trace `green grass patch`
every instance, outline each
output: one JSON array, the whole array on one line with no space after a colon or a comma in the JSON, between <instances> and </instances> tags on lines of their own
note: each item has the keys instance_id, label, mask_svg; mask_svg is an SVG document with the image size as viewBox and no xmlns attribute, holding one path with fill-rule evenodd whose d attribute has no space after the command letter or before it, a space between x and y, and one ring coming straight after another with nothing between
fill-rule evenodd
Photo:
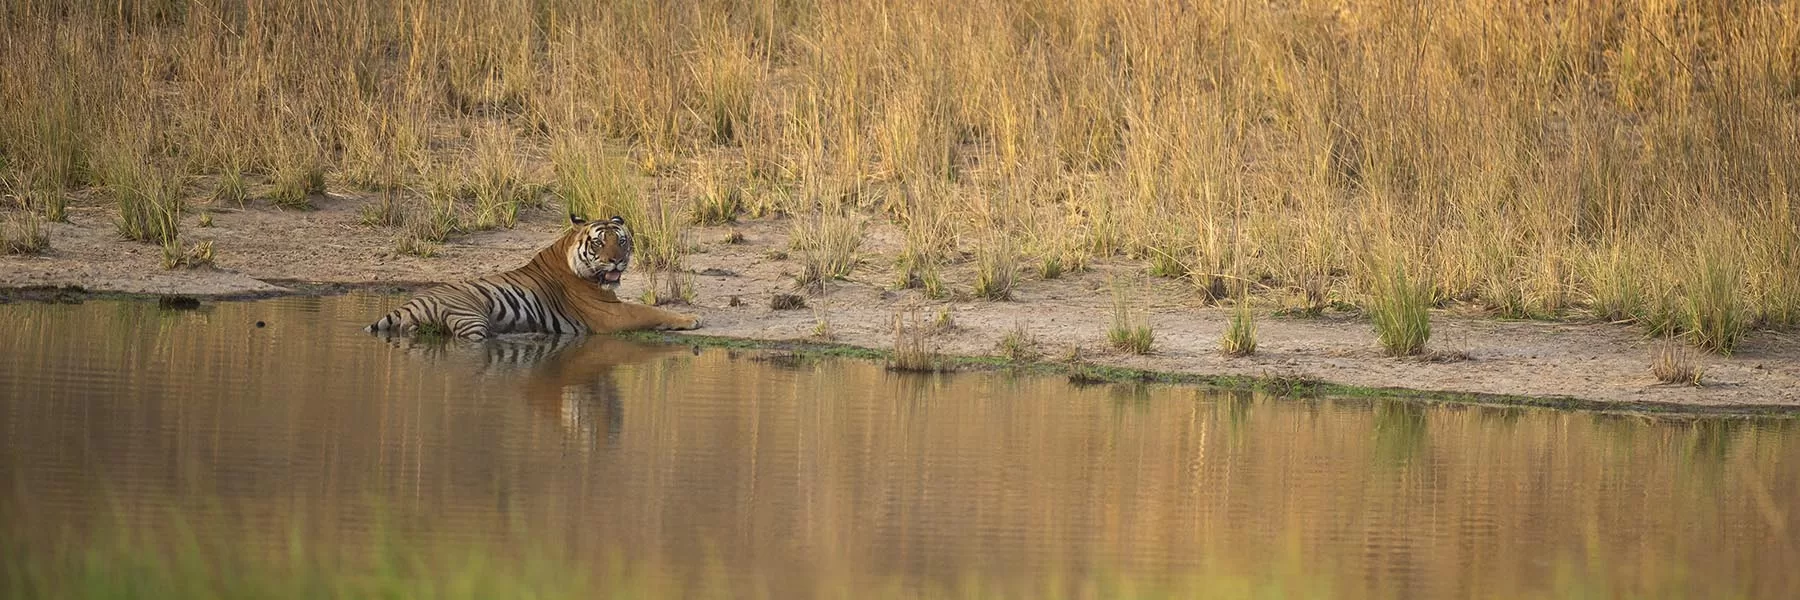
<instances>
[{"instance_id":1,"label":"green grass patch","mask_svg":"<svg viewBox=\"0 0 1800 600\"><path fill-rule=\"evenodd\" d=\"M1248 356L1256 352L1257 345L1255 320L1247 298L1241 298L1230 316L1228 325L1221 340L1221 351L1224 355L1237 357Z\"/></svg>"},{"instance_id":2,"label":"green grass patch","mask_svg":"<svg viewBox=\"0 0 1800 600\"><path fill-rule=\"evenodd\" d=\"M1381 347L1389 356L1412 356L1422 352L1431 335L1428 307L1433 299L1430 283L1409 274L1403 264L1396 261L1379 270L1369 313Z\"/></svg>"},{"instance_id":3,"label":"green grass patch","mask_svg":"<svg viewBox=\"0 0 1800 600\"><path fill-rule=\"evenodd\" d=\"M1154 333L1146 318L1135 305L1136 301L1135 295L1129 287L1116 281L1113 286L1113 311L1111 324L1107 332L1107 340L1114 348L1134 354L1147 354L1152 351L1154 344Z\"/></svg>"}]
</instances>

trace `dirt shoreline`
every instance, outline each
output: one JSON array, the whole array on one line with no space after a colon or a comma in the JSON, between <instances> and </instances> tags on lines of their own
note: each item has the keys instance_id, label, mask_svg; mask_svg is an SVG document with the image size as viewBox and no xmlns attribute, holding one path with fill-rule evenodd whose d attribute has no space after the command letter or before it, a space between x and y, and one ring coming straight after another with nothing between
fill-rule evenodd
<instances>
[{"instance_id":1,"label":"dirt shoreline","mask_svg":"<svg viewBox=\"0 0 1800 600\"><path fill-rule=\"evenodd\" d=\"M773 257L787 246L792 221L777 219L689 229L689 242L697 248L687 259L697 302L680 310L700 313L705 325L695 335L771 342L821 342L875 349L891 348L893 315L915 309L924 321L946 311L954 325L928 339L937 352L954 356L995 355L1000 338L1022 325L1045 360L1054 360L1078 345L1084 360L1095 365L1203 378L1303 379L1368 389L1400 389L1492 399L1534 398L1554 406L1755 414L1800 414L1800 337L1791 332L1753 331L1732 357L1695 354L1705 369L1704 386L1660 385L1649 372L1654 344L1627 325L1587 322L1509 321L1452 309L1434 311L1431 348L1468 356L1452 363L1382 356L1367 320L1352 313L1329 312L1319 317L1281 317L1258 309L1258 354L1238 359L1216 352L1231 309L1203 306L1189 287L1175 281L1141 277L1139 288L1156 335L1155 352L1141 357L1110 350L1105 341L1112 303L1107 282L1112 275L1140 277L1142 266L1127 260L1098 260L1088 271L1049 281L1026 277L1007 302L926 298L915 290L891 290L893 255L901 245L899 229L871 220L862 249L864 264L846 281L834 282L799 310L771 310L772 295L792 292L797 261ZM69 223L50 223L51 251L37 256L0 256L0 301L46 301L99 294L179 294L216 300L366 290L393 292L515 268L559 231L563 216L548 210L524 212L517 227L456 236L431 259L394 253L396 231L359 225L357 198L325 197L313 211L284 211L270 208L212 209L213 227L199 228L195 214L183 216L183 241L213 240L218 254L213 268L162 270L159 246L119 240L109 206L71 206ZM952 289L967 289L973 267L965 262L944 271ZM649 282L644 272L633 270L620 293L635 299ZM830 324L830 340L816 336L821 319ZM725 243L727 231L742 233L743 243Z\"/></svg>"}]
</instances>

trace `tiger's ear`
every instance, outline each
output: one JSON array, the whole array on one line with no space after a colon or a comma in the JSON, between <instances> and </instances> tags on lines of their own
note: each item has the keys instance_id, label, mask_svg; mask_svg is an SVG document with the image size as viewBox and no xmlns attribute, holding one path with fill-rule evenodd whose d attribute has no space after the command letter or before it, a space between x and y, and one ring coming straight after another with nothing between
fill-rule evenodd
<instances>
[{"instance_id":1,"label":"tiger's ear","mask_svg":"<svg viewBox=\"0 0 1800 600\"><path fill-rule=\"evenodd\" d=\"M579 216L572 212L568 214L571 224L576 225L580 225L585 223L587 220Z\"/></svg>"},{"instance_id":2,"label":"tiger's ear","mask_svg":"<svg viewBox=\"0 0 1800 600\"><path fill-rule=\"evenodd\" d=\"M624 219L620 216L614 215L609 220L612 224L621 225L625 224Z\"/></svg>"}]
</instances>

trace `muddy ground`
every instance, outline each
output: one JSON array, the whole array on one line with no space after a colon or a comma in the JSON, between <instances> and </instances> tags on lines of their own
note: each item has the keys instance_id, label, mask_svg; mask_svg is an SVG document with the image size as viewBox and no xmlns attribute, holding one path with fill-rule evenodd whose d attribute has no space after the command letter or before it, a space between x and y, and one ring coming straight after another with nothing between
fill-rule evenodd
<instances>
[{"instance_id":1,"label":"muddy ground","mask_svg":"<svg viewBox=\"0 0 1800 600\"><path fill-rule=\"evenodd\" d=\"M1628 325L1587 322L1507 321L1456 308L1434 311L1431 349L1460 360L1440 361L1383 357L1367 320L1352 312L1330 312L1318 317L1276 317L1271 307L1259 309L1257 354L1233 359L1216 351L1231 309L1204 306L1191 287L1171 280L1144 278L1142 265L1123 260L1099 261L1086 272L1046 281L1026 276L1009 301L931 300L912 290L891 290L893 255L900 245L899 230L872 220L862 251L865 261L852 277L806 298L807 309L772 310L771 296L793 292L797 261L777 257L787 246L792 220L747 221L730 227L695 227L688 234L696 250L687 258L697 301L687 309L703 315L705 335L771 340L815 339L822 318L837 342L877 348L891 348L893 315L913 308L926 321L947 310L955 326L931 337L938 352L967 355L996 354L998 340L1021 324L1045 357L1057 358L1078 345L1084 358L1096 363L1173 372L1305 377L1354 386L1571 398L1628 405L1651 402L1758 411L1777 406L1800 407L1800 334L1754 330L1733 356L1695 355L1706 371L1703 386L1659 384L1649 371L1656 344ZM359 225L360 198L322 197L313 211L280 210L256 204L244 209L212 209L213 227L199 228L197 213L183 217L184 241L214 240L217 254L213 268L164 270L158 246L121 240L115 232L111 207L71 205L69 223L50 223L51 251L37 256L0 256L0 288L74 285L97 291L217 296L285 293L294 289L293 281L357 284L449 281L515 268L556 235L565 217L551 210L526 211L517 227L456 236L429 259L395 253L396 230ZM1157 340L1152 354L1140 356L1109 350L1105 338L1112 308L1109 278L1116 274L1138 279ZM952 288L966 298L973 266L962 263L945 271ZM638 298L648 280L642 272L633 272L620 289L622 297ZM743 243L724 242L731 229L743 234Z\"/></svg>"}]
</instances>

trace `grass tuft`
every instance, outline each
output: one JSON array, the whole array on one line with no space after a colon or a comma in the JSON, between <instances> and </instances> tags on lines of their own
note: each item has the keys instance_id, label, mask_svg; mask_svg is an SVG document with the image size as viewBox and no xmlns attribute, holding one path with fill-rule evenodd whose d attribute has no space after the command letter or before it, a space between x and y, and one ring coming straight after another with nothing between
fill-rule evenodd
<instances>
[{"instance_id":1,"label":"grass tuft","mask_svg":"<svg viewBox=\"0 0 1800 600\"><path fill-rule=\"evenodd\" d=\"M165 173L146 165L121 166L109 174L109 187L119 209L119 216L115 223L117 231L128 240L163 244L174 240L179 234L179 218L183 204L180 195L180 184Z\"/></svg>"},{"instance_id":2,"label":"grass tuft","mask_svg":"<svg viewBox=\"0 0 1800 600\"><path fill-rule=\"evenodd\" d=\"M1029 362L1037 360L1041 355L1038 349L1038 341L1029 331L1023 322L1018 322L1002 336L997 345L1001 355L1014 362Z\"/></svg>"},{"instance_id":3,"label":"grass tuft","mask_svg":"<svg viewBox=\"0 0 1800 600\"><path fill-rule=\"evenodd\" d=\"M911 372L936 372L946 370L946 364L942 356L930 348L927 341L930 334L929 327L920 320L916 310L894 314L892 321L894 340L893 349L887 365L888 370Z\"/></svg>"},{"instance_id":4,"label":"grass tuft","mask_svg":"<svg viewBox=\"0 0 1800 600\"><path fill-rule=\"evenodd\" d=\"M395 252L421 258L431 258L437 255L440 246L427 238L411 234L403 234L396 239Z\"/></svg>"},{"instance_id":5,"label":"grass tuft","mask_svg":"<svg viewBox=\"0 0 1800 600\"><path fill-rule=\"evenodd\" d=\"M1599 250L1589 257L1586 275L1591 287L1588 300L1589 309L1597 318L1611 322L1621 322L1635 320L1648 305L1641 272L1642 265L1631 264L1623 246L1615 244L1607 248Z\"/></svg>"},{"instance_id":6,"label":"grass tuft","mask_svg":"<svg viewBox=\"0 0 1800 600\"><path fill-rule=\"evenodd\" d=\"M325 173L322 166L308 162L294 162L284 164L275 170L272 177L273 188L270 193L270 200L278 207L297 210L310 210L314 208L312 198L325 193Z\"/></svg>"},{"instance_id":7,"label":"grass tuft","mask_svg":"<svg viewBox=\"0 0 1800 600\"><path fill-rule=\"evenodd\" d=\"M1730 355L1748 330L1749 319L1742 307L1743 289L1743 269L1735 251L1727 245L1698 250L1688 281L1690 285L1682 313L1685 327L1697 347L1723 355Z\"/></svg>"},{"instance_id":8,"label":"grass tuft","mask_svg":"<svg viewBox=\"0 0 1800 600\"><path fill-rule=\"evenodd\" d=\"M901 289L921 289L929 298L942 298L948 293L940 272L941 265L947 261L956 241L948 216L941 206L911 188L907 188L907 207L901 217L901 224L904 234L904 243L896 263L895 276L895 287Z\"/></svg>"},{"instance_id":9,"label":"grass tuft","mask_svg":"<svg viewBox=\"0 0 1800 600\"><path fill-rule=\"evenodd\" d=\"M1692 354L1686 346L1672 338L1668 338L1656 344L1651 367L1652 373L1659 382L1671 384L1701 385L1705 370L1697 365Z\"/></svg>"},{"instance_id":10,"label":"grass tuft","mask_svg":"<svg viewBox=\"0 0 1800 600\"><path fill-rule=\"evenodd\" d=\"M812 310L815 320L815 324L811 333L813 337L819 340L827 341L836 340L836 331L831 321L828 310L822 306L813 306Z\"/></svg>"},{"instance_id":11,"label":"grass tuft","mask_svg":"<svg viewBox=\"0 0 1800 600\"><path fill-rule=\"evenodd\" d=\"M363 206L359 211L359 221L362 225L370 227L397 227L405 224L405 214L393 190L384 190L375 203Z\"/></svg>"},{"instance_id":12,"label":"grass tuft","mask_svg":"<svg viewBox=\"0 0 1800 600\"><path fill-rule=\"evenodd\" d=\"M502 127L492 126L480 130L474 138L474 164L468 185L474 200L474 215L471 226L477 230L516 226L519 211L530 199L532 190L524 181L514 136Z\"/></svg>"},{"instance_id":13,"label":"grass tuft","mask_svg":"<svg viewBox=\"0 0 1800 600\"><path fill-rule=\"evenodd\" d=\"M217 179L212 197L213 201L220 201L234 204L242 208L249 198L249 187L246 177L240 170L232 169L224 172Z\"/></svg>"},{"instance_id":14,"label":"grass tuft","mask_svg":"<svg viewBox=\"0 0 1800 600\"><path fill-rule=\"evenodd\" d=\"M1428 308L1433 297L1430 284L1409 275L1404 264L1394 261L1378 270L1374 293L1369 312L1381 347L1389 356L1410 356L1422 352L1431 335Z\"/></svg>"},{"instance_id":15,"label":"grass tuft","mask_svg":"<svg viewBox=\"0 0 1800 600\"><path fill-rule=\"evenodd\" d=\"M604 219L616 215L626 218L629 225L636 228L646 214L639 192L623 158L611 155L596 135L571 133L555 137L550 156L556 177L557 188L565 202L568 212L589 219Z\"/></svg>"},{"instance_id":16,"label":"grass tuft","mask_svg":"<svg viewBox=\"0 0 1800 600\"><path fill-rule=\"evenodd\" d=\"M691 205L692 222L701 225L722 225L735 222L739 213L743 210L743 191L741 185L729 177L721 166L709 161L701 163L698 169L698 191Z\"/></svg>"},{"instance_id":17,"label":"grass tuft","mask_svg":"<svg viewBox=\"0 0 1800 600\"><path fill-rule=\"evenodd\" d=\"M50 245L49 235L38 215L32 212L20 211L13 213L9 213L4 222L0 222L0 254L21 255L32 255L41 253L49 249Z\"/></svg>"},{"instance_id":18,"label":"grass tuft","mask_svg":"<svg viewBox=\"0 0 1800 600\"><path fill-rule=\"evenodd\" d=\"M1040 278L1046 280L1052 280L1060 278L1065 271L1064 262L1061 254L1052 252L1041 255L1037 271Z\"/></svg>"},{"instance_id":19,"label":"grass tuft","mask_svg":"<svg viewBox=\"0 0 1800 600\"><path fill-rule=\"evenodd\" d=\"M857 252L863 238L863 224L855 215L837 210L823 210L814 217L795 224L792 232L791 245L798 251L801 261L801 272L795 276L797 285L801 289L817 292L821 290L825 281L845 278L851 274L859 263Z\"/></svg>"},{"instance_id":20,"label":"grass tuft","mask_svg":"<svg viewBox=\"0 0 1800 600\"><path fill-rule=\"evenodd\" d=\"M1107 333L1108 342L1116 349L1139 355L1151 353L1154 345L1154 333L1146 318L1134 306L1137 301L1134 290L1116 280L1113 285L1113 304L1112 321Z\"/></svg>"},{"instance_id":21,"label":"grass tuft","mask_svg":"<svg viewBox=\"0 0 1800 600\"><path fill-rule=\"evenodd\" d=\"M692 283L692 275L686 272L660 272L656 270L647 270L645 274L647 281L640 300L645 304L654 306L667 305L692 305L697 298L697 293Z\"/></svg>"},{"instance_id":22,"label":"grass tuft","mask_svg":"<svg viewBox=\"0 0 1800 600\"><path fill-rule=\"evenodd\" d=\"M1247 298L1242 298L1233 310L1221 342L1221 352L1227 356L1238 357L1249 356L1256 352L1257 345L1255 320Z\"/></svg>"},{"instance_id":23,"label":"grass tuft","mask_svg":"<svg viewBox=\"0 0 1800 600\"><path fill-rule=\"evenodd\" d=\"M161 265L165 269L187 268L191 269L213 266L215 255L214 243L210 240L198 242L184 250L177 240L171 240L162 244Z\"/></svg>"},{"instance_id":24,"label":"grass tuft","mask_svg":"<svg viewBox=\"0 0 1800 600\"><path fill-rule=\"evenodd\" d=\"M1018 271L1018 258L1009 237L1002 234L988 244L984 244L976 253L976 277L973 287L974 294L978 297L989 300L1002 301L1010 299L1016 282Z\"/></svg>"},{"instance_id":25,"label":"grass tuft","mask_svg":"<svg viewBox=\"0 0 1800 600\"><path fill-rule=\"evenodd\" d=\"M646 270L653 271L677 272L684 269L688 250L686 242L687 229L684 220L677 216L675 208L668 202L657 202L652 206L646 206L633 212L644 215L635 219L629 214L623 215L634 236L634 265L642 265Z\"/></svg>"}]
</instances>

